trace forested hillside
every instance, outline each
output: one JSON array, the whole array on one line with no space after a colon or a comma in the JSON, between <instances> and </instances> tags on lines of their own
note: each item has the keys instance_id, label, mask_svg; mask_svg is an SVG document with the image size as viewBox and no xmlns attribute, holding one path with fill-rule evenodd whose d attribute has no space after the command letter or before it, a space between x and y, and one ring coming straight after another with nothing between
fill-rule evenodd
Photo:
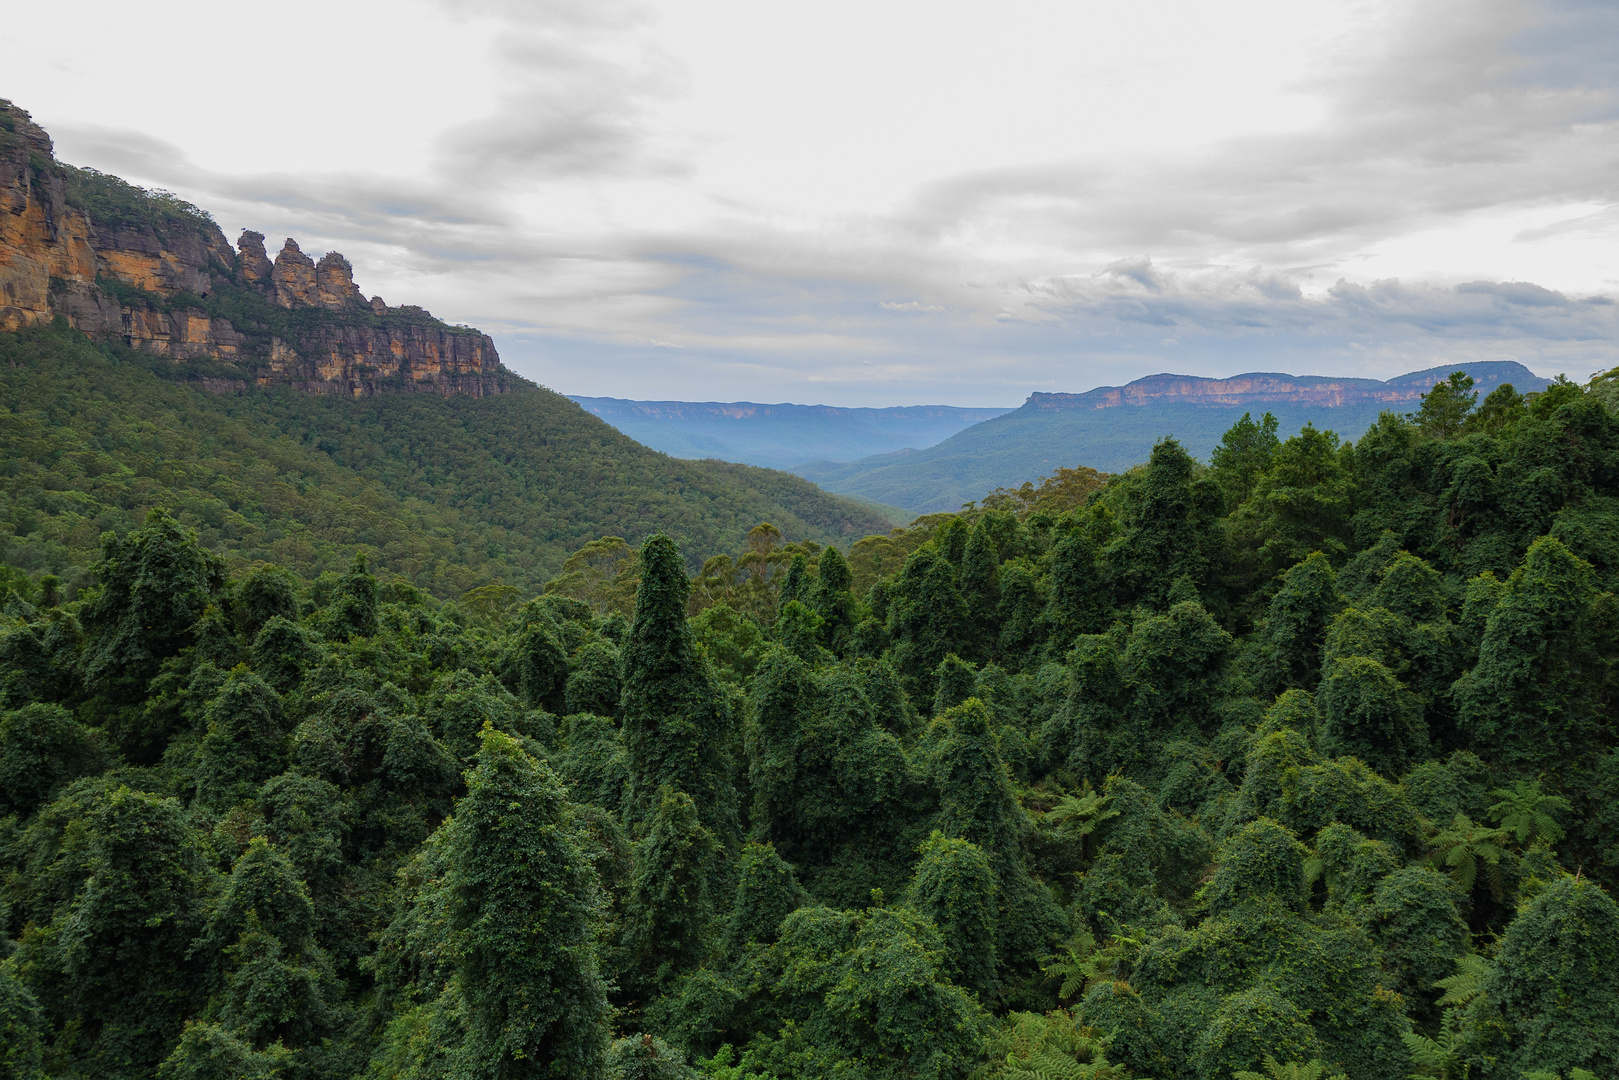
<instances>
[{"instance_id":1,"label":"forested hillside","mask_svg":"<svg viewBox=\"0 0 1619 1080\"><path fill-rule=\"evenodd\" d=\"M890 524L882 515L788 474L724 463L678 461L640 446L559 395L509 376L514 391L496 397L388 395L360 399L308 395L277 386L215 396L193 388L196 367L92 341L74 330L44 327L0 335L0 560L33 572L51 572L74 586L95 556L101 533L137 527L149 508L164 507L233 565L270 560L308 578L343 570L356 547L365 549L377 571L445 597L496 582L532 591L559 571L567 552L606 532L638 541L662 529L696 552L738 544L750 525L772 519L796 539L846 542Z\"/></svg>"},{"instance_id":2,"label":"forested hillside","mask_svg":"<svg viewBox=\"0 0 1619 1080\"><path fill-rule=\"evenodd\" d=\"M454 604L375 578L363 558L311 585L272 565L238 570L168 515L104 541L91 586L66 603L56 581L12 572L0 640L0 1070L13 1077L309 1078L559 1077L882 1080L1400 1080L1581 1080L1619 1075L1619 785L1614 676L1619 653L1619 421L1614 382L1558 383L1529 400L1502 386L1480 403L1459 374L1427 394L1414 421L1387 414L1352 446L1313 428L1279 442L1270 423L1243 418L1203 465L1166 438L1144 466L1107 478L1080 469L840 550L786 539L769 523L700 561L667 536L589 544L543 596L487 590Z\"/></svg>"},{"instance_id":3,"label":"forested hillside","mask_svg":"<svg viewBox=\"0 0 1619 1080\"><path fill-rule=\"evenodd\" d=\"M1390 380L1252 373L1217 379L1164 374L1148 376L1121 387L1104 386L1082 393L1033 393L1022 407L962 430L934 446L915 452L891 453L860 460L810 461L793 465L793 471L831 490L920 513L951 512L990 487L1014 483L1057 468L1081 464L1106 471L1121 471L1146 460L1158 438L1173 436L1194 456L1206 458L1228 427L1246 413L1273 415L1284 438L1309 425L1355 439L1370 429L1384 410L1407 414L1426 390L1453 370L1444 368L1406 374ZM1486 394L1504 382L1525 394L1545 388L1547 381L1516 362L1482 361L1460 365Z\"/></svg>"}]
</instances>

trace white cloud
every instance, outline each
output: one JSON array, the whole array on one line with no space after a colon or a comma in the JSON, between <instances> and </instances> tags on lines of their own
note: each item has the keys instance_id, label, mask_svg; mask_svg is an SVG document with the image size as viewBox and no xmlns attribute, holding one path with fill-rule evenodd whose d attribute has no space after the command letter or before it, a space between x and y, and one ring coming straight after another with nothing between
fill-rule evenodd
<instances>
[{"instance_id":1,"label":"white cloud","mask_svg":"<svg viewBox=\"0 0 1619 1080\"><path fill-rule=\"evenodd\" d=\"M1467 356L1513 357L1543 371L1611 366L1619 333L1609 296L1619 294L1619 11L1604 0L1360 0L1350 3L1039 0L1009 8L955 0L832 1L797 8L719 0L503 0L330 4L291 0L269 12L162 0L133 22L108 0L70 0L7 14L14 83L0 87L54 131L63 157L174 190L214 211L222 224L346 252L364 289L490 329L515 367L568 392L901 404L925 400L1014 404L1030 389L1087 389L1169 366L1213 374L1257 369L1391 374ZM165 57L142 69L142 94L127 94L129 55Z\"/></svg>"}]
</instances>

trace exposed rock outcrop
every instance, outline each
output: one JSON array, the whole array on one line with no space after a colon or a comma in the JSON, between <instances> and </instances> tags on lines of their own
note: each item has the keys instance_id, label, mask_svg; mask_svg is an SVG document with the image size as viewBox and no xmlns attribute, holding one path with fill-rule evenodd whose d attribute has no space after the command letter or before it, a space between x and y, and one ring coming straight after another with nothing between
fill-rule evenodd
<instances>
[{"instance_id":1,"label":"exposed rock outcrop","mask_svg":"<svg viewBox=\"0 0 1619 1080\"><path fill-rule=\"evenodd\" d=\"M315 277L315 264L299 247L292 238L287 238L283 247L275 259L272 276L275 301L284 308L317 306L318 300Z\"/></svg>"},{"instance_id":2,"label":"exposed rock outcrop","mask_svg":"<svg viewBox=\"0 0 1619 1080\"><path fill-rule=\"evenodd\" d=\"M349 307L366 303L353 278L352 266L342 255L334 251L326 254L317 262L315 278L317 303L330 310L339 311Z\"/></svg>"},{"instance_id":3,"label":"exposed rock outcrop","mask_svg":"<svg viewBox=\"0 0 1619 1080\"><path fill-rule=\"evenodd\" d=\"M10 331L52 318L52 281L62 282L57 291L62 292L68 284L94 281L96 274L96 254L90 242L89 220L68 207L64 176L48 167L52 159L52 141L25 113L0 103L0 330Z\"/></svg>"},{"instance_id":4,"label":"exposed rock outcrop","mask_svg":"<svg viewBox=\"0 0 1619 1080\"><path fill-rule=\"evenodd\" d=\"M238 241L237 279L242 285L258 287L261 291L270 287L274 267L267 254L264 244L265 235L251 230L244 230Z\"/></svg>"},{"instance_id":5,"label":"exposed rock outcrop","mask_svg":"<svg viewBox=\"0 0 1619 1080\"><path fill-rule=\"evenodd\" d=\"M272 263L260 233L245 229L234 251L211 217L171 196L141 191L113 177L56 163L50 138L24 112L0 98L0 331L13 331L60 316L92 337L120 340L127 347L187 365L198 384L213 390L284 384L305 392L362 396L396 390L484 396L504 392L518 384L503 367L491 338L470 328L448 326L418 307L389 308L380 297L363 298L347 259L333 251L314 261L289 237Z\"/></svg>"},{"instance_id":6,"label":"exposed rock outcrop","mask_svg":"<svg viewBox=\"0 0 1619 1080\"><path fill-rule=\"evenodd\" d=\"M1167 400L1209 406L1256 406L1281 402L1327 407L1380 403L1391 407L1417 401L1455 366L1412 373L1386 382L1373 379L1303 376L1272 373L1251 373L1220 379L1168 374L1149 375L1121 387L1100 387L1084 393L1032 393L1021 409L1034 412L1117 408ZM1538 389L1546 381L1515 362L1498 361L1466 364L1483 393L1506 381L1521 389Z\"/></svg>"}]
</instances>

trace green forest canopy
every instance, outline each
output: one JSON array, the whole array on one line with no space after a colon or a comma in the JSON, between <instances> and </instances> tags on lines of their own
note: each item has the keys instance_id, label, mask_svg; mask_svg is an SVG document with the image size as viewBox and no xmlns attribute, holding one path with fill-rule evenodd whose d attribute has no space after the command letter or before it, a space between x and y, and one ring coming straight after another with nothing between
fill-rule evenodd
<instances>
[{"instance_id":1,"label":"green forest canopy","mask_svg":"<svg viewBox=\"0 0 1619 1080\"><path fill-rule=\"evenodd\" d=\"M785 473L725 463L677 461L638 445L559 395L522 382L518 391L486 399L398 393L366 399L331 399L278 388L214 396L177 381L190 367L94 343L60 326L0 335L0 562L76 584L95 557L102 532L126 533L153 508L165 508L235 567L273 561L308 579L341 571L356 547L365 551L386 578L402 578L442 598L498 582L531 592L559 572L567 552L606 532L638 540L662 529L695 552L729 547L761 520L772 520L799 539L846 542L889 526L886 516Z\"/></svg>"},{"instance_id":2,"label":"green forest canopy","mask_svg":"<svg viewBox=\"0 0 1619 1080\"><path fill-rule=\"evenodd\" d=\"M0 1068L22 1077L567 1077L1178 1080L1612 1077L1619 1069L1619 776L1613 675L1619 655L1619 425L1610 381L1559 383L1528 401L1503 388L1479 404L1461 379L1431 392L1416 418L1388 416L1352 446L1311 428L1280 444L1268 424L1244 419L1206 467L1165 439L1144 466L1105 480L1071 476L839 550L759 525L729 553L684 550L669 536L583 545L543 596L494 585L453 604L373 574L364 553L314 583L253 559L227 560L187 524L159 512L102 544L85 589L13 572L0 637Z\"/></svg>"}]
</instances>

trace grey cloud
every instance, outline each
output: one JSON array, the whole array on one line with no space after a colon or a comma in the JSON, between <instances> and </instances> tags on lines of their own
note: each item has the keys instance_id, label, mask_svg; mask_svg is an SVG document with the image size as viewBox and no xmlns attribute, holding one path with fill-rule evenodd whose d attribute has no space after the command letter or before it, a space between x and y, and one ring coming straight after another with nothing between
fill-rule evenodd
<instances>
[{"instance_id":1,"label":"grey cloud","mask_svg":"<svg viewBox=\"0 0 1619 1080\"><path fill-rule=\"evenodd\" d=\"M659 102L682 93L688 76L676 62L655 47L642 31L652 16L644 5L630 2L526 3L489 0L479 6L509 21L494 59L504 90L493 112L459 125L437 139L435 153L439 173L456 182L481 186L518 186L538 179L590 175L614 177L668 175L682 171L677 157L659 148L650 115Z\"/></svg>"},{"instance_id":2,"label":"grey cloud","mask_svg":"<svg viewBox=\"0 0 1619 1080\"><path fill-rule=\"evenodd\" d=\"M1080 390L1172 367L1210 375L1260 369L1393 374L1468 356L1513 357L1541 370L1608 368L1619 345L1619 315L1604 297L1569 297L1530 283L1478 282L1450 287L1391 281L1314 290L1311 275L1332 281L1367 244L1501 205L1594 204L1607 208L1520 233L1520 239L1612 231L1619 198L1619 123L1613 117L1619 32L1612 2L1485 0L1411 6L1374 56L1325 65L1314 85L1327 95L1330 115L1319 127L1125 161L1079 160L961 174L928 185L898 214L848 216L815 233L770 227L770 208L731 203L709 224L684 233L536 229L502 208L506 190L679 175L682 149L661 143L658 104L682 92L685 74L642 40L650 15L637 3L484 1L454 9L511 26L497 59L504 92L495 109L444 134L434 145L435 172L420 183L316 172L232 178L195 169L176 148L148 139L77 128L73 139L112 170L177 190L233 222L343 248L368 286L373 279L409 282L410 299L499 333L503 355L525 372L568 391L683 397L707 381L735 387L738 396L862 403L1018 401L1029 388ZM1028 257L991 259L972 238L1012 237Z\"/></svg>"},{"instance_id":3,"label":"grey cloud","mask_svg":"<svg viewBox=\"0 0 1619 1080\"><path fill-rule=\"evenodd\" d=\"M1339 284L1321 295L1304 297L1285 277L1262 271L1186 273L1148 266L1143 261L1136 276L1115 273L1030 282L1002 294L1015 311L1009 319L886 303L879 287L839 281L769 279L713 263L693 264L668 293L682 302L666 311L662 322L684 350L678 368L650 342L606 341L586 335L521 334L504 355L548 383L583 393L613 393L627 381L649 396L714 395L717 386L745 387L756 398L841 404L918 402L1016 404L1033 389L1082 390L1162 371L1218 376L1257 370L1384 377L1464 359L1516 359L1545 374L1564 371L1579 378L1613 366L1619 347L1619 307L1603 298L1569 297L1532 286L1485 282L1449 288L1389 281L1369 285Z\"/></svg>"},{"instance_id":4,"label":"grey cloud","mask_svg":"<svg viewBox=\"0 0 1619 1080\"><path fill-rule=\"evenodd\" d=\"M1619 199L1619 123L1592 120L1593 110L1612 103L1619 38L1611 14L1591 14L1588 5L1555 5L1585 11L1579 33L1546 33L1534 39L1539 59L1533 65L1507 50L1530 34L1543 7L1501 0L1476 0L1468 4L1418 5L1379 55L1330 68L1316 81L1331 103L1331 118L1314 131L1238 139L1192 154L1141 159L1117 166L1078 161L963 175L938 182L921 192L912 209L913 232L945 242L994 222L1027 235L1039 235L1080 261L1120 247L1189 260L1209 258L1282 264L1335 261L1356 247L1475 210L1514 203ZM1600 80L1594 62L1581 79L1530 79L1537 72L1554 72L1564 48L1579 56L1605 54L1609 66Z\"/></svg>"},{"instance_id":5,"label":"grey cloud","mask_svg":"<svg viewBox=\"0 0 1619 1080\"><path fill-rule=\"evenodd\" d=\"M1612 91L1619 83L1619 66L1614 62L1619 53L1619 9L1609 0L1535 0L1532 22L1509 41L1508 52L1520 65L1510 81L1524 85L1563 88L1598 88ZM1603 110L1602 118L1612 118L1611 101L1609 110Z\"/></svg>"}]
</instances>

